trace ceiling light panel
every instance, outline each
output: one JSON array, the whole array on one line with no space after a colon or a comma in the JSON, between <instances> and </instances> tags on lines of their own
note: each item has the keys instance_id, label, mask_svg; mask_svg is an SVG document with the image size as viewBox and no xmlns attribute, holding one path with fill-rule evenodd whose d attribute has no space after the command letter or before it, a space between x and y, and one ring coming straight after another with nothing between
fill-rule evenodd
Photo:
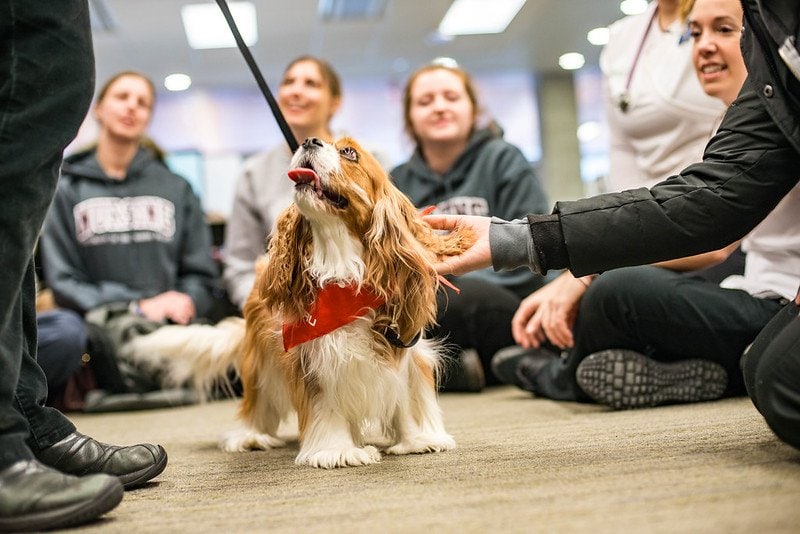
<instances>
[{"instance_id":1,"label":"ceiling light panel","mask_svg":"<svg viewBox=\"0 0 800 534\"><path fill-rule=\"evenodd\" d=\"M455 0L448 10L438 27L438 31L444 35L467 35L500 33L504 31L525 3L525 0Z\"/></svg>"},{"instance_id":2,"label":"ceiling light panel","mask_svg":"<svg viewBox=\"0 0 800 534\"><path fill-rule=\"evenodd\" d=\"M386 4L386 0L319 0L318 7L318 15L323 21L342 20L360 20L377 19L383 16Z\"/></svg>"},{"instance_id":3,"label":"ceiling light panel","mask_svg":"<svg viewBox=\"0 0 800 534\"><path fill-rule=\"evenodd\" d=\"M181 14L186 35L190 46L195 49L226 48L235 47L236 43L224 17L216 3L207 3L203 4L189 4L182 7ZM251 46L258 41L256 10L253 3L244 1L230 2L228 5L237 27L246 45Z\"/></svg>"}]
</instances>

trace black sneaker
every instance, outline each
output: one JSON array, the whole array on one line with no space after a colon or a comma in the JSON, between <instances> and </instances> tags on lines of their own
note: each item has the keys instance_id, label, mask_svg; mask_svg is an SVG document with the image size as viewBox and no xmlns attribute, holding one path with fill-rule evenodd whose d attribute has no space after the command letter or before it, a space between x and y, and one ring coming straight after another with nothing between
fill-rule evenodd
<instances>
[{"instance_id":1,"label":"black sneaker","mask_svg":"<svg viewBox=\"0 0 800 534\"><path fill-rule=\"evenodd\" d=\"M532 380L539 371L551 361L560 357L558 353L545 348L526 348L516 345L499 350L493 357L491 363L492 371L499 381L505 384L513 385L532 392Z\"/></svg>"},{"instance_id":2,"label":"black sneaker","mask_svg":"<svg viewBox=\"0 0 800 534\"><path fill-rule=\"evenodd\" d=\"M482 391L486 383L482 364L478 353L473 349L464 349L455 357L446 359L443 370L441 383L439 389L444 392L478 392Z\"/></svg>"},{"instance_id":3,"label":"black sneaker","mask_svg":"<svg viewBox=\"0 0 800 534\"><path fill-rule=\"evenodd\" d=\"M583 391L598 403L610 406L614 409L625 409L656 406L673 403L686 403L713 400L721 397L727 385L727 374L723 367L713 362L699 359L690 359L668 363L655 361L635 351L618 349L611 349L592 354L581 362L576 371L576 380Z\"/></svg>"}]
</instances>

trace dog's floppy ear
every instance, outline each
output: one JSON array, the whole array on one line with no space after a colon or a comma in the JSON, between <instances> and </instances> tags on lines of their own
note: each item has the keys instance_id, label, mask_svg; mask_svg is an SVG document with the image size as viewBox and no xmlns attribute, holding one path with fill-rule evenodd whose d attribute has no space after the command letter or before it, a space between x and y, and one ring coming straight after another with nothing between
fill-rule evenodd
<instances>
[{"instance_id":1,"label":"dog's floppy ear","mask_svg":"<svg viewBox=\"0 0 800 534\"><path fill-rule=\"evenodd\" d=\"M419 217L410 201L387 180L375 203L370 227L366 235L366 283L383 297L386 303L383 307L389 315L389 326L395 329L403 342L408 342L435 320L435 293L437 286L436 274L429 253L415 237L411 226L417 224Z\"/></svg>"},{"instance_id":2,"label":"dog's floppy ear","mask_svg":"<svg viewBox=\"0 0 800 534\"><path fill-rule=\"evenodd\" d=\"M309 276L304 271L304 258L310 257L312 244L312 236L310 225L301 215L296 206L292 204L279 215L273 236L269 243L267 264L260 278L260 298L271 311L284 314L288 317L299 318L304 314L307 306L313 299L315 290Z\"/></svg>"}]
</instances>

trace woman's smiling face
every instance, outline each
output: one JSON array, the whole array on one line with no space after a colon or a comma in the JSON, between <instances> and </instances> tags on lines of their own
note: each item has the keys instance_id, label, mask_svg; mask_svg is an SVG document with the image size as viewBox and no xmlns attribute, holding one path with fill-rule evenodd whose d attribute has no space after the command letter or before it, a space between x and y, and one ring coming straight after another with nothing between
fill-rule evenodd
<instances>
[{"instance_id":1,"label":"woman's smiling face","mask_svg":"<svg viewBox=\"0 0 800 534\"><path fill-rule=\"evenodd\" d=\"M409 119L418 140L424 145L433 142L466 141L474 126L476 111L468 94L463 80L453 72L443 68L421 73L413 82L410 93Z\"/></svg>"},{"instance_id":2,"label":"woman's smiling face","mask_svg":"<svg viewBox=\"0 0 800 534\"><path fill-rule=\"evenodd\" d=\"M739 0L696 0L689 17L689 26L693 42L693 60L697 76L705 92L722 100L729 105L735 100L747 76L746 70L740 48L743 12Z\"/></svg>"}]
</instances>

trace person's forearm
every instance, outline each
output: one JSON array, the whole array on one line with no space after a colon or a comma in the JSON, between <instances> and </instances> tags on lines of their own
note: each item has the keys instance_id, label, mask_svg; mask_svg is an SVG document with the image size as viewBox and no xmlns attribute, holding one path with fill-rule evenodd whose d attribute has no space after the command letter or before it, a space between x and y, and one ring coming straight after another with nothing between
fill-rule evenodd
<instances>
[{"instance_id":1,"label":"person's forearm","mask_svg":"<svg viewBox=\"0 0 800 534\"><path fill-rule=\"evenodd\" d=\"M561 231L558 215L541 215L531 214L528 218L509 221L494 218L490 227L490 243L493 268L497 270L507 270L527 265L532 271L543 274L552 269L560 269L568 266L568 258Z\"/></svg>"}]
</instances>

